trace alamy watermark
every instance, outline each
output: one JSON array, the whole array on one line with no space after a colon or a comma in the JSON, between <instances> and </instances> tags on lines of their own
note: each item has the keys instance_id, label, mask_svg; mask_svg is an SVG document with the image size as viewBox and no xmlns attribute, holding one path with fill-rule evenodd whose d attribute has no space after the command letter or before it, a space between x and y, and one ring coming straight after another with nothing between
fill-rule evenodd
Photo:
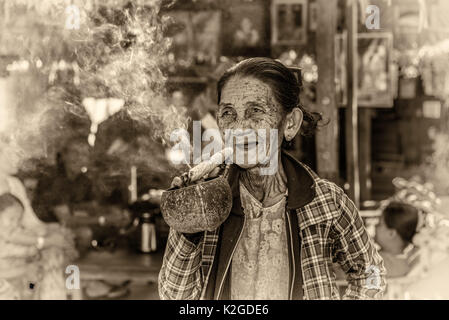
<instances>
[{"instance_id":1,"label":"alamy watermark","mask_svg":"<svg viewBox=\"0 0 449 320\"><path fill-rule=\"evenodd\" d=\"M81 16L79 8L75 5L71 5L67 6L65 10L66 15L65 28L69 30L76 30L80 29L80 18Z\"/></svg>"},{"instance_id":2,"label":"alamy watermark","mask_svg":"<svg viewBox=\"0 0 449 320\"><path fill-rule=\"evenodd\" d=\"M365 288L379 290L381 287L381 278L380 271L378 267L373 265L370 265L365 271L365 273L369 274L366 280L365 287Z\"/></svg>"},{"instance_id":3,"label":"alamy watermark","mask_svg":"<svg viewBox=\"0 0 449 320\"><path fill-rule=\"evenodd\" d=\"M368 5L365 10L365 13L369 15L365 18L365 25L367 29L372 30L379 30L380 28L380 10L378 6L374 5Z\"/></svg>"},{"instance_id":4,"label":"alamy watermark","mask_svg":"<svg viewBox=\"0 0 449 320\"><path fill-rule=\"evenodd\" d=\"M198 164L203 161L211 160L218 164L224 163L229 164L234 162L238 165L245 165L260 164L260 175L272 175L276 173L278 168L278 129L260 129L256 130L250 129L228 129L224 130L224 142L220 130L215 128L205 130L201 136L201 121L193 121L193 145L190 144L190 135L188 131L184 129L178 129L172 132L169 140L175 144L170 151L183 155L179 157L174 157L170 159L173 164ZM224 149L233 150L233 154L224 156L224 159L215 157L211 159L211 156ZM203 142L210 142L202 149Z\"/></svg>"},{"instance_id":5,"label":"alamy watermark","mask_svg":"<svg viewBox=\"0 0 449 320\"><path fill-rule=\"evenodd\" d=\"M68 276L66 279L66 288L70 290L76 290L80 289L80 271L78 266L74 265L70 265L66 267L65 272Z\"/></svg>"}]
</instances>

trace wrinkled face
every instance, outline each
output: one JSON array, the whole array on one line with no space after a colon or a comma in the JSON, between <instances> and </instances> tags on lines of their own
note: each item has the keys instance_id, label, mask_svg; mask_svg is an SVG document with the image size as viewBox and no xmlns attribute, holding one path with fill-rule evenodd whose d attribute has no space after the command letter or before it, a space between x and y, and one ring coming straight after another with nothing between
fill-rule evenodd
<instances>
[{"instance_id":1,"label":"wrinkled face","mask_svg":"<svg viewBox=\"0 0 449 320\"><path fill-rule=\"evenodd\" d=\"M5 227L11 228L18 227L20 224L21 219L23 211L23 208L18 204L9 207L0 212L0 224Z\"/></svg>"},{"instance_id":2,"label":"wrinkled face","mask_svg":"<svg viewBox=\"0 0 449 320\"><path fill-rule=\"evenodd\" d=\"M250 77L245 77L233 76L224 86L221 93L221 99L217 115L217 120L219 128L224 138L226 129L238 130L236 129L246 130L250 129L252 131L243 131L255 133L255 137L251 134L246 135L245 143L239 143L236 138L234 145L234 156L238 151L246 155L244 164L234 160L241 168L250 168L260 165L258 159L249 162L248 155L251 156L255 154L253 148L257 148L258 143L265 143L267 154L269 154L271 148L277 148L273 151L279 152L283 137L283 108L276 100L270 87L260 80ZM270 144L270 130L277 130L277 146ZM265 134L265 138L258 134L258 130L264 130Z\"/></svg>"}]
</instances>

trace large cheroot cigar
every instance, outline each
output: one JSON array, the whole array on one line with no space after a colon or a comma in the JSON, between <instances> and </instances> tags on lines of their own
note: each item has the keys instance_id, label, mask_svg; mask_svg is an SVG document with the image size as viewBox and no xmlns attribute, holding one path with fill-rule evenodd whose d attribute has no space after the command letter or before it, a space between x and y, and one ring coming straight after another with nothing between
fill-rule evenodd
<instances>
[{"instance_id":1,"label":"large cheroot cigar","mask_svg":"<svg viewBox=\"0 0 449 320\"><path fill-rule=\"evenodd\" d=\"M188 172L188 176L189 182L193 182L198 180L202 178L205 178L216 168L225 162L225 160L232 156L233 149L229 147L225 148L219 152L215 153L210 159L202 162L193 168Z\"/></svg>"}]
</instances>

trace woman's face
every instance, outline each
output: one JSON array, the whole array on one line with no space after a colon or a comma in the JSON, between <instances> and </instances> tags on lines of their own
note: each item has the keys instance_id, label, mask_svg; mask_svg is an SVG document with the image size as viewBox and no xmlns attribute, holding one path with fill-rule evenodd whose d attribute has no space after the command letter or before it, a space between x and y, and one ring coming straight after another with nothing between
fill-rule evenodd
<instances>
[{"instance_id":1,"label":"woman's face","mask_svg":"<svg viewBox=\"0 0 449 320\"><path fill-rule=\"evenodd\" d=\"M221 99L217 114L217 120L219 128L223 137L225 137L225 130L228 129L252 130L243 132L255 134L244 134L247 138L244 143L235 140L233 144L234 152L234 162L244 169L255 167L260 165L259 159L248 159L248 153L251 157L258 152L253 153L258 144L264 141L266 148L267 154L271 154L271 148L276 148L276 152L279 152L283 137L283 108L276 100L270 86L259 80L252 77L243 77L235 76L230 78L223 88L221 94ZM270 140L270 130L277 130L277 146L271 145ZM241 163L235 159L236 152L241 152L244 156L245 162ZM258 134L258 130L264 130L266 139Z\"/></svg>"}]
</instances>

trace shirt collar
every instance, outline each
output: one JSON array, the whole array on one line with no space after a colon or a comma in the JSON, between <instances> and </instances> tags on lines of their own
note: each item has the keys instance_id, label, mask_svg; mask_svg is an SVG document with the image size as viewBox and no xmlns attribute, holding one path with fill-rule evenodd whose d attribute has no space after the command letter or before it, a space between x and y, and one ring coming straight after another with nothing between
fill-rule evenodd
<instances>
[{"instance_id":1,"label":"shirt collar","mask_svg":"<svg viewBox=\"0 0 449 320\"><path fill-rule=\"evenodd\" d=\"M289 210L301 208L309 203L314 199L316 194L315 189L315 180L310 171L298 160L290 153L288 151L282 150L281 155L281 160L287 179L288 196L287 201L287 207ZM239 214L243 214L241 206L239 183L239 176L242 169L233 163L230 167L228 175L228 181L231 187L233 198L233 205L232 212Z\"/></svg>"}]
</instances>

